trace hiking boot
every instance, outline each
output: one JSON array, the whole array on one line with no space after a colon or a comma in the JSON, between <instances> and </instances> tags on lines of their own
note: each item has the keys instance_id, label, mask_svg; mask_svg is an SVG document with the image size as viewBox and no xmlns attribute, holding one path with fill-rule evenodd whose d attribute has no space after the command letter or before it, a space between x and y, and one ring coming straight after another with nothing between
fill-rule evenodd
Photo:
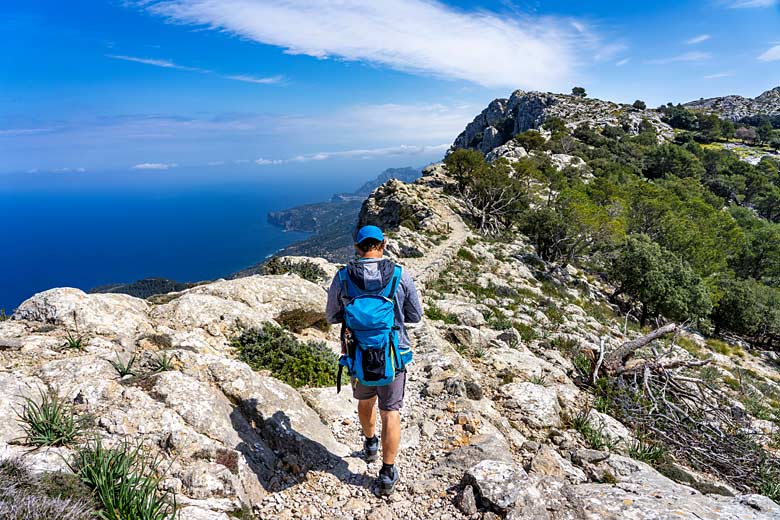
<instances>
[{"instance_id":1,"label":"hiking boot","mask_svg":"<svg viewBox=\"0 0 780 520\"><path fill-rule=\"evenodd\" d=\"M393 465L388 468L384 464L383 467L380 471L379 476L380 494L387 496L387 495L391 495L400 478L399 470Z\"/></svg>"},{"instance_id":2,"label":"hiking boot","mask_svg":"<svg viewBox=\"0 0 780 520\"><path fill-rule=\"evenodd\" d=\"M375 435L371 438L366 438L364 441L364 448L365 460L368 462L373 462L377 460L377 456L379 447L379 438Z\"/></svg>"}]
</instances>

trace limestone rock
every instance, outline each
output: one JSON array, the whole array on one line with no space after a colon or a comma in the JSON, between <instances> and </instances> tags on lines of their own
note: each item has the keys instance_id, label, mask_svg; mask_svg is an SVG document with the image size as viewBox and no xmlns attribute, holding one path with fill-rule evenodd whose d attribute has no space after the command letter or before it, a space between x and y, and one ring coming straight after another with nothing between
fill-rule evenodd
<instances>
[{"instance_id":1,"label":"limestone rock","mask_svg":"<svg viewBox=\"0 0 780 520\"><path fill-rule=\"evenodd\" d=\"M78 334L100 334L114 336L134 337L137 333L149 327L148 311L150 306L145 300L122 294L87 294L76 288L56 288L39 293L20 304L13 316L16 320L26 320L62 326Z\"/></svg>"},{"instance_id":2,"label":"limestone rock","mask_svg":"<svg viewBox=\"0 0 780 520\"><path fill-rule=\"evenodd\" d=\"M765 115L776 115L780 114L780 87L776 87L763 93L755 98L747 98L738 95L734 95L705 99L690 102L683 105L689 108L702 110L706 112L715 113L722 117L733 121L737 121L747 116L764 114Z\"/></svg>"},{"instance_id":3,"label":"limestone rock","mask_svg":"<svg viewBox=\"0 0 780 520\"><path fill-rule=\"evenodd\" d=\"M674 134L670 126L661 121L660 113L652 109L638 110L630 106L594 99L584 99L569 95L538 92L525 92L517 89L508 99L496 99L471 122L455 140L451 149L465 148L470 149L477 149L487 154L508 142L518 133L531 129L540 129L546 120L556 117L562 119L569 128L573 129L582 124L586 124L598 129L608 126L617 126L634 135L640 131L640 123L645 119L651 124L662 139L672 139ZM495 161L496 155L507 154L505 149L489 158Z\"/></svg>"},{"instance_id":4,"label":"limestone rock","mask_svg":"<svg viewBox=\"0 0 780 520\"><path fill-rule=\"evenodd\" d=\"M561 411L556 390L552 388L543 386L528 382L507 384L501 387L502 394L512 401L513 405L519 409L519 418L525 422L531 427L541 429L561 426Z\"/></svg>"},{"instance_id":5,"label":"limestone rock","mask_svg":"<svg viewBox=\"0 0 780 520\"><path fill-rule=\"evenodd\" d=\"M567 460L562 457L558 452L546 445L543 445L534 457L531 463L530 471L539 475L544 475L568 480L573 483L582 483L587 481L587 477L583 471L575 467Z\"/></svg>"},{"instance_id":6,"label":"limestone rock","mask_svg":"<svg viewBox=\"0 0 780 520\"><path fill-rule=\"evenodd\" d=\"M471 304L454 300L439 300L436 305L445 313L454 315L457 319L459 324L470 327L478 328L487 323L482 313Z\"/></svg>"},{"instance_id":7,"label":"limestone rock","mask_svg":"<svg viewBox=\"0 0 780 520\"><path fill-rule=\"evenodd\" d=\"M466 486L473 486L477 499L482 506L503 514L509 511L515 503L520 495L524 484L527 479L527 473L520 467L515 464L494 460L484 460L468 469L464 475L462 483Z\"/></svg>"}]
</instances>

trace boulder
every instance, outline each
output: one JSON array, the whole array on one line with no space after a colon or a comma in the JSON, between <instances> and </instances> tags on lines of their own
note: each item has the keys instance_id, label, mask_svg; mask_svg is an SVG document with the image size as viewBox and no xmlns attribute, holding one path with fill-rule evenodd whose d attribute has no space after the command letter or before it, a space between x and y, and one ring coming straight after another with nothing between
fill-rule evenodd
<instances>
[{"instance_id":1,"label":"boulder","mask_svg":"<svg viewBox=\"0 0 780 520\"><path fill-rule=\"evenodd\" d=\"M440 300L435 303L439 309L445 313L450 314L456 317L460 325L476 328L478 328L486 324L486 320L481 312L475 308L473 304L452 300Z\"/></svg>"},{"instance_id":2,"label":"boulder","mask_svg":"<svg viewBox=\"0 0 780 520\"><path fill-rule=\"evenodd\" d=\"M510 401L505 401L505 407L518 409L520 419L535 429L541 429L557 427L561 427L561 410L555 388L547 387L528 382L510 383L501 387L501 393Z\"/></svg>"},{"instance_id":3,"label":"boulder","mask_svg":"<svg viewBox=\"0 0 780 520\"><path fill-rule=\"evenodd\" d=\"M149 305L145 300L122 294L88 294L76 288L57 288L38 293L20 304L13 316L14 320L26 320L61 326L77 334L97 334L113 336L135 337L138 333L150 328L148 313Z\"/></svg>"},{"instance_id":4,"label":"boulder","mask_svg":"<svg viewBox=\"0 0 780 520\"><path fill-rule=\"evenodd\" d=\"M497 460L483 460L466 471L462 480L463 486L472 486L477 500L480 505L501 514L506 514L514 505L520 495L528 477L523 468L515 464Z\"/></svg>"},{"instance_id":5,"label":"boulder","mask_svg":"<svg viewBox=\"0 0 780 520\"><path fill-rule=\"evenodd\" d=\"M543 444L532 460L529 471L536 474L554 477L564 480L568 480L573 483L582 483L587 481L587 477L583 471L573 466L572 463L562 457L557 451L546 445Z\"/></svg>"},{"instance_id":6,"label":"boulder","mask_svg":"<svg viewBox=\"0 0 780 520\"><path fill-rule=\"evenodd\" d=\"M525 348L500 347L488 349L485 354L484 362L493 366L496 371L505 371L522 381L527 381L533 378L542 378L549 384L569 382L569 379L563 371L545 360L536 356Z\"/></svg>"},{"instance_id":7,"label":"boulder","mask_svg":"<svg viewBox=\"0 0 780 520\"><path fill-rule=\"evenodd\" d=\"M319 285L292 274L262 276L257 275L231 280L222 280L204 285L197 286L186 291L185 294L205 294L215 296L227 300L243 303L258 313L271 316L275 316L292 311L300 311L317 312L324 318L324 308L327 298L327 293Z\"/></svg>"}]
</instances>

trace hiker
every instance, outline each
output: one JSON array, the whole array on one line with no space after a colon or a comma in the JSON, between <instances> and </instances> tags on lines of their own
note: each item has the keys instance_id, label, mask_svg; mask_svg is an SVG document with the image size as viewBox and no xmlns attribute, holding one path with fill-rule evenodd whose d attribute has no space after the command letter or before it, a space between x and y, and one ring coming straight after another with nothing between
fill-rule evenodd
<instances>
[{"instance_id":1,"label":"hiker","mask_svg":"<svg viewBox=\"0 0 780 520\"><path fill-rule=\"evenodd\" d=\"M403 403L406 378L406 367L412 357L410 341L404 324L420 322L422 315L422 309L413 280L402 267L383 257L386 241L381 228L369 225L360 228L356 235L355 248L359 257L340 270L333 280L328 293L327 320L330 324L342 323L342 353L339 370L339 391L341 368L345 367L351 379L353 397L358 400L358 413L364 436L364 456L370 463L377 459L379 444L375 429L377 400L381 419L382 467L379 473L380 493L390 495L401 476L394 464L400 444L400 413Z\"/></svg>"}]
</instances>

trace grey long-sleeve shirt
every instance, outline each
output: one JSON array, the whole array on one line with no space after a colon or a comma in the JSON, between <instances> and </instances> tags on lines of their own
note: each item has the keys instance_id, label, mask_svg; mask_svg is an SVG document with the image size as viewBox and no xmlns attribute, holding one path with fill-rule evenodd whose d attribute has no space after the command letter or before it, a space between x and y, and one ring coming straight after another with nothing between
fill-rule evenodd
<instances>
[{"instance_id":1,"label":"grey long-sleeve shirt","mask_svg":"<svg viewBox=\"0 0 780 520\"><path fill-rule=\"evenodd\" d=\"M411 344L404 323L416 323L421 321L423 313L417 290L411 277L404 268L395 296L395 316L396 324L399 328L399 348L409 348ZM393 263L386 259L361 259L351 266L351 272L358 276L362 277L363 286L369 291L380 290L387 281L387 274L389 270L388 262ZM342 323L345 306L349 299L343 292L343 288L337 274L333 280L329 289L326 311L326 320L332 324Z\"/></svg>"}]
</instances>

